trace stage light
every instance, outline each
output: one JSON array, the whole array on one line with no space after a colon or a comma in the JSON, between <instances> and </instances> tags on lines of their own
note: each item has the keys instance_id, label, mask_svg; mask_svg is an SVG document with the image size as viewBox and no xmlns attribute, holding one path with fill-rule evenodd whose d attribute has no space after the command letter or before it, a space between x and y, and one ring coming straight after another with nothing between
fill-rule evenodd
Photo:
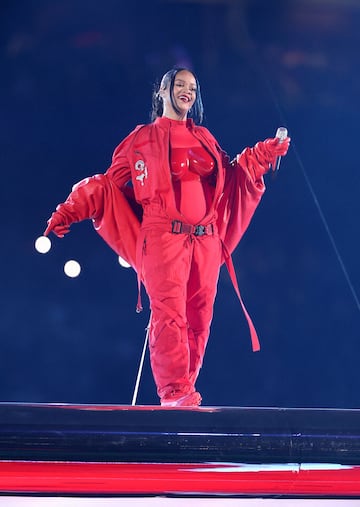
<instances>
[{"instance_id":1,"label":"stage light","mask_svg":"<svg viewBox=\"0 0 360 507\"><path fill-rule=\"evenodd\" d=\"M118 260L119 264L123 267L125 268L129 268L132 266L120 256L119 255Z\"/></svg>"},{"instance_id":2,"label":"stage light","mask_svg":"<svg viewBox=\"0 0 360 507\"><path fill-rule=\"evenodd\" d=\"M73 278L77 277L80 273L81 271L81 267L79 263L77 261L73 260L70 260L66 262L64 266L64 271L67 276Z\"/></svg>"},{"instance_id":3,"label":"stage light","mask_svg":"<svg viewBox=\"0 0 360 507\"><path fill-rule=\"evenodd\" d=\"M44 254L48 252L51 248L51 243L50 239L46 236L41 236L37 238L34 245L37 252Z\"/></svg>"}]
</instances>

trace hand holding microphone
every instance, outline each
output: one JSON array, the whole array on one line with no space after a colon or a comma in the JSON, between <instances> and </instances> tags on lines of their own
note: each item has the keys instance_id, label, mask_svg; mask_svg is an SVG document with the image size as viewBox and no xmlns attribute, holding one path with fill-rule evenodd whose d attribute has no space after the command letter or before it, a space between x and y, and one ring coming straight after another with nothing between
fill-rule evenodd
<instances>
[{"instance_id":1,"label":"hand holding microphone","mask_svg":"<svg viewBox=\"0 0 360 507\"><path fill-rule=\"evenodd\" d=\"M274 172L278 171L280 166L281 158L283 156L287 153L290 141L290 138L288 138L288 132L286 128L284 127L279 127L277 130L276 134L275 139L278 139L277 146L281 149L281 153L277 154L275 161L275 162L272 166Z\"/></svg>"},{"instance_id":2,"label":"hand holding microphone","mask_svg":"<svg viewBox=\"0 0 360 507\"><path fill-rule=\"evenodd\" d=\"M287 129L284 127L279 127L274 138L268 138L263 141L258 141L253 148L245 148L242 153L238 156L237 160L239 164L252 174L255 180L259 179L271 169L274 172L278 170L280 162L282 156L286 155L290 143L290 139L287 134Z\"/></svg>"}]
</instances>

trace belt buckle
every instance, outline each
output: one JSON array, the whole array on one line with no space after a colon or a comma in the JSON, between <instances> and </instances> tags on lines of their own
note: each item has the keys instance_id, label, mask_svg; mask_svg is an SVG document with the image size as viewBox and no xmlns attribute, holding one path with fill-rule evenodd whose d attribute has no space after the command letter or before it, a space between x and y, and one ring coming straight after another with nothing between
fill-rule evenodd
<instances>
[{"instance_id":1,"label":"belt buckle","mask_svg":"<svg viewBox=\"0 0 360 507\"><path fill-rule=\"evenodd\" d=\"M172 230L171 232L175 234L180 234L182 230L182 222L178 220L173 220L171 226L172 224Z\"/></svg>"},{"instance_id":2,"label":"belt buckle","mask_svg":"<svg viewBox=\"0 0 360 507\"><path fill-rule=\"evenodd\" d=\"M206 234L206 227L203 225L198 225L194 227L196 228L195 229L194 234L196 236L201 236Z\"/></svg>"}]
</instances>

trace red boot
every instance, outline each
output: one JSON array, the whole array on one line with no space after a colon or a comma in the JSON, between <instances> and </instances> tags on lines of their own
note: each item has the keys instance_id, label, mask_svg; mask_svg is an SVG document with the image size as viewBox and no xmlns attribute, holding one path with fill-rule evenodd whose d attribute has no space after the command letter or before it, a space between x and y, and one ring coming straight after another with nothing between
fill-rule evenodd
<instances>
[{"instance_id":1,"label":"red boot","mask_svg":"<svg viewBox=\"0 0 360 507\"><path fill-rule=\"evenodd\" d=\"M176 395L182 394L176 391L169 394L168 396L161 399L161 406L168 407L195 407L200 405L202 400L200 393L196 391L192 393L181 396L176 399Z\"/></svg>"}]
</instances>

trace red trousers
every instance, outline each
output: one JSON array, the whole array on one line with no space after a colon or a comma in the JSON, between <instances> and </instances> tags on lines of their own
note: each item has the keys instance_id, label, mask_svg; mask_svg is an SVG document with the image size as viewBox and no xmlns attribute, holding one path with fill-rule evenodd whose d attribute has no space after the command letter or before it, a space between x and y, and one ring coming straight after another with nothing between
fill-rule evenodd
<instances>
[{"instance_id":1,"label":"red trousers","mask_svg":"<svg viewBox=\"0 0 360 507\"><path fill-rule=\"evenodd\" d=\"M221 243L217 234L198 236L182 233L176 234L153 227L146 230L142 256L142 273L152 312L149 343L151 366L159 397L163 398L175 391L187 394L195 391L195 383L201 367L210 330L221 260Z\"/></svg>"}]
</instances>

